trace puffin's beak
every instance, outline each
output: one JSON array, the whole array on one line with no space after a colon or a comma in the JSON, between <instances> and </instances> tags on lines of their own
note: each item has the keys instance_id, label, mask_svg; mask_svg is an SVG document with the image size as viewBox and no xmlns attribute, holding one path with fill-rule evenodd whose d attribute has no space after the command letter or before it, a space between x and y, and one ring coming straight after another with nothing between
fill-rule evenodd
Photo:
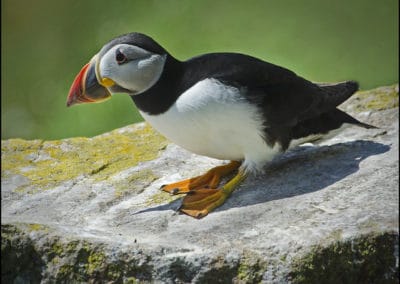
<instances>
[{"instance_id":1,"label":"puffin's beak","mask_svg":"<svg viewBox=\"0 0 400 284\"><path fill-rule=\"evenodd\" d=\"M111 94L103 85L100 85L96 76L96 57L83 67L76 77L70 89L67 99L67 107L71 106L75 104L87 103L100 102L110 98Z\"/></svg>"}]
</instances>

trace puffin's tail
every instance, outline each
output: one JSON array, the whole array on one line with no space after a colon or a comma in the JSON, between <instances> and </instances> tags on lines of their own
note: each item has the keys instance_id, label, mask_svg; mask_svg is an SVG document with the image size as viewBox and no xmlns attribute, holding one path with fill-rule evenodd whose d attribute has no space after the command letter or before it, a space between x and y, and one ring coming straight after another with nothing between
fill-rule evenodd
<instances>
[{"instance_id":1,"label":"puffin's tail","mask_svg":"<svg viewBox=\"0 0 400 284\"><path fill-rule=\"evenodd\" d=\"M368 129L374 129L379 128L372 125L364 123L358 120L346 113L338 109L334 110L336 111L332 111L332 115L333 114L337 117L335 118L339 118L342 123L348 123L352 124Z\"/></svg>"},{"instance_id":2,"label":"puffin's tail","mask_svg":"<svg viewBox=\"0 0 400 284\"><path fill-rule=\"evenodd\" d=\"M319 83L318 86L321 87L328 96L327 100L329 101L328 103L332 106L337 106L345 101L359 89L359 84L355 81L346 81L341 83L331 84ZM344 112L337 109L331 113L334 113L337 118L344 123L348 123L352 124L369 129L373 128L377 128L377 127L361 122Z\"/></svg>"},{"instance_id":3,"label":"puffin's tail","mask_svg":"<svg viewBox=\"0 0 400 284\"><path fill-rule=\"evenodd\" d=\"M346 81L344 82L334 84L324 83L320 83L316 84L324 91L324 93L328 95L325 103L331 107L335 106L335 107L339 105L345 101L360 88L358 82L354 81Z\"/></svg>"},{"instance_id":4,"label":"puffin's tail","mask_svg":"<svg viewBox=\"0 0 400 284\"><path fill-rule=\"evenodd\" d=\"M292 130L292 135L294 139L305 137L309 135L326 134L331 131L340 128L345 123L347 123L369 129L378 128L376 127L362 122L341 110L336 107L345 101L358 90L358 83L354 81L347 81L336 84L330 84L320 83L316 84L324 91L324 97L323 104L321 108L325 110L318 115L298 123Z\"/></svg>"}]
</instances>

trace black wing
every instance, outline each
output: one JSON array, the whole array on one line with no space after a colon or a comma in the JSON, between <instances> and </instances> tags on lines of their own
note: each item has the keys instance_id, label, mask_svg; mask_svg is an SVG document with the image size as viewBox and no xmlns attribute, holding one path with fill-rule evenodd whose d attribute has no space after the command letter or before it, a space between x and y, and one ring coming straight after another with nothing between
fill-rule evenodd
<instances>
[{"instance_id":1,"label":"black wing","mask_svg":"<svg viewBox=\"0 0 400 284\"><path fill-rule=\"evenodd\" d=\"M334 86L320 86L298 76L294 72L270 63L265 62L253 57L241 54L231 53L215 53L201 56L188 61L194 66L201 66L201 70L206 70L208 73L200 74L199 68L193 68L186 73L187 78L186 82L190 81L190 78L196 78L196 81L210 77L215 78L229 85L240 87L244 89L243 93L248 100L258 105L265 113L268 125L273 126L294 126L299 122L313 117L332 109L344 101L359 88L357 82L347 82L343 84Z\"/></svg>"},{"instance_id":2,"label":"black wing","mask_svg":"<svg viewBox=\"0 0 400 284\"><path fill-rule=\"evenodd\" d=\"M362 123L336 108L340 104L358 90L358 82L350 81L332 85L315 84L299 76L287 69L246 55L233 53L213 53L194 58L186 62L189 67L186 71L186 82L190 82L190 78L196 78L196 81L210 77L215 78L227 84L241 88L244 96L251 102L257 105L263 113L265 121L266 140L272 144L276 141L280 142L283 148L287 148L291 139L303 137L312 134L325 133L340 126L345 122L356 124L368 128L373 126Z\"/></svg>"}]
</instances>

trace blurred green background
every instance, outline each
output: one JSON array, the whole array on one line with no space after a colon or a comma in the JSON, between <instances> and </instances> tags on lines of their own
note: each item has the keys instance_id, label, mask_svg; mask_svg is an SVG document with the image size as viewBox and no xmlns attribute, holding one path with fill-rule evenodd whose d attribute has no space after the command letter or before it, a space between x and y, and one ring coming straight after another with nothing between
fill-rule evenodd
<instances>
[{"instance_id":1,"label":"blurred green background","mask_svg":"<svg viewBox=\"0 0 400 284\"><path fill-rule=\"evenodd\" d=\"M56 139L75 136L93 136L141 120L130 98L125 95L117 95L107 102L66 108L65 103L69 88L77 72L111 38L127 32L138 31L150 35L177 58L183 60L202 53L221 51L229 51L245 53L285 67L312 81L332 82L350 79L359 80L362 90L395 83L398 79L398 0L265 0L261 1L203 0L143 0L119 1L99 0L93 1L71 0L2 0L2 93L1 97L2 127L2 139L14 137L30 139Z\"/></svg>"}]
</instances>

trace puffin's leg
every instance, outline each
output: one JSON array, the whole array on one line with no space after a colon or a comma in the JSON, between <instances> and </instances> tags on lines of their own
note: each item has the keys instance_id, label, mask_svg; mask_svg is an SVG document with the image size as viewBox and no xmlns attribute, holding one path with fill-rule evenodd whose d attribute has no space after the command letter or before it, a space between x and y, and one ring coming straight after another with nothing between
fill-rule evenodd
<instances>
[{"instance_id":1,"label":"puffin's leg","mask_svg":"<svg viewBox=\"0 0 400 284\"><path fill-rule=\"evenodd\" d=\"M221 178L229 174L235 170L240 166L241 162L233 161L225 165L215 167L206 172L204 175L199 176L171 184L164 185L160 188L164 191L174 194L187 193L193 190L203 188L201 189L210 188L217 188Z\"/></svg>"},{"instance_id":2,"label":"puffin's leg","mask_svg":"<svg viewBox=\"0 0 400 284\"><path fill-rule=\"evenodd\" d=\"M245 179L247 175L243 170L239 170L238 174L223 186L219 189L196 189L191 191L184 197L180 211L186 214L196 218L201 218L205 216L210 212L224 203L225 201L239 184Z\"/></svg>"}]
</instances>

